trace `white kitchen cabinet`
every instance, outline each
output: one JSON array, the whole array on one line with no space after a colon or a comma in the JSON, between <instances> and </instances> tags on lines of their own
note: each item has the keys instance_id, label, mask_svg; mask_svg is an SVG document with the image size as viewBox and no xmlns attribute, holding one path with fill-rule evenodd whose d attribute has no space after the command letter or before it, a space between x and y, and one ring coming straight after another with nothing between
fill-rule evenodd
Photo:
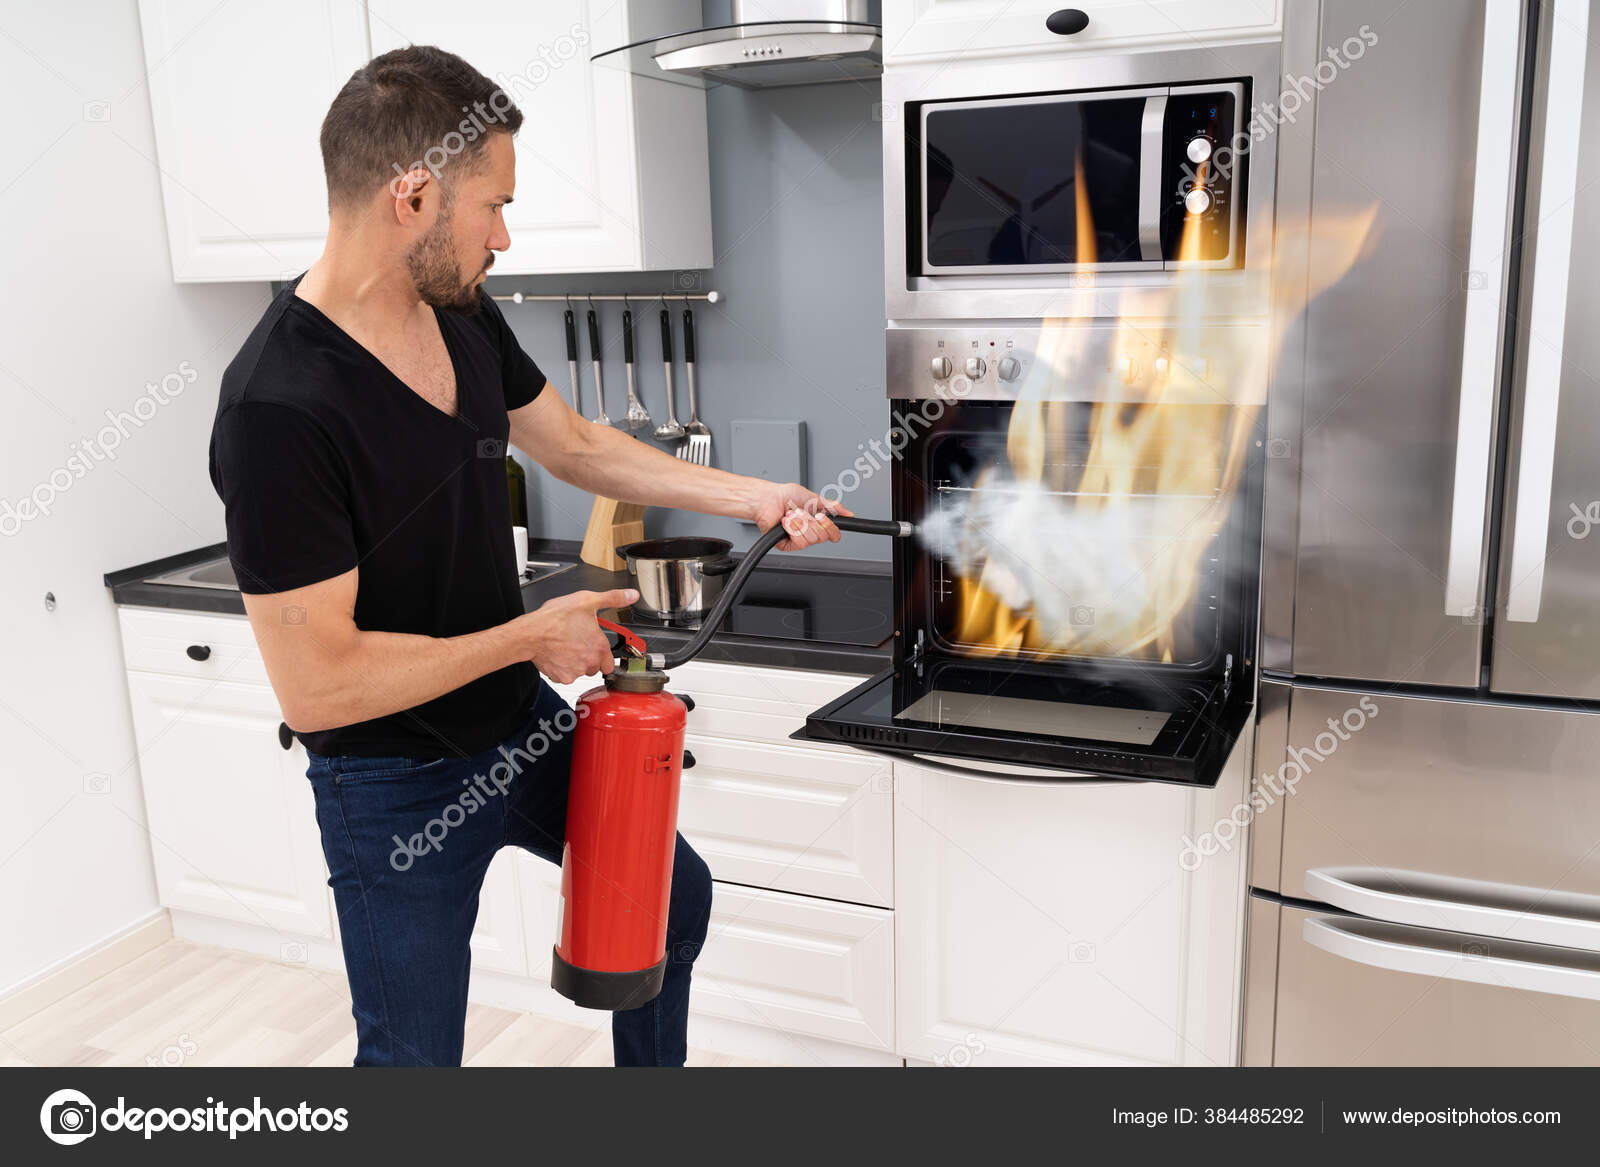
<instances>
[{"instance_id":1,"label":"white kitchen cabinet","mask_svg":"<svg viewBox=\"0 0 1600 1167\"><path fill-rule=\"evenodd\" d=\"M146 818L162 905L314 938L331 937L324 864L303 747L282 750L277 736L281 715L271 689L263 685L131 671L129 689L146 805ZM196 618L197 627L227 618Z\"/></svg>"},{"instance_id":2,"label":"white kitchen cabinet","mask_svg":"<svg viewBox=\"0 0 1600 1167\"><path fill-rule=\"evenodd\" d=\"M1093 52L1161 45L1245 40L1275 35L1281 28L1282 0L1109 0L1073 5L1035 0L883 0L883 40L885 63L944 58L1036 52ZM1089 16L1088 26L1073 35L1059 35L1046 28L1046 17L1064 7L1077 7Z\"/></svg>"},{"instance_id":3,"label":"white kitchen cabinet","mask_svg":"<svg viewBox=\"0 0 1600 1167\"><path fill-rule=\"evenodd\" d=\"M518 198L504 210L513 246L496 261L495 274L662 270L710 267L712 258L704 91L589 64L591 53L657 32L700 23L697 0L549 0L535 5L495 1L457 9L411 0L288 0L272 5L217 5L210 0L140 0L141 21L174 276L177 281L280 280L302 272L320 253L327 229L326 191L319 145L320 125L335 94L370 56L412 43L438 45L460 55L506 90L526 117L517 139Z\"/></svg>"},{"instance_id":4,"label":"white kitchen cabinet","mask_svg":"<svg viewBox=\"0 0 1600 1167\"><path fill-rule=\"evenodd\" d=\"M704 90L631 75L626 69L589 64L593 53L666 32L700 26L700 0L540 0L538 4L493 2L451 8L428 0L368 0L373 55L410 44L434 44L459 54L508 93L527 118L517 137L517 198L503 211L512 246L495 260L495 274L693 269L712 266L708 156Z\"/></svg>"},{"instance_id":5,"label":"white kitchen cabinet","mask_svg":"<svg viewBox=\"0 0 1600 1167\"><path fill-rule=\"evenodd\" d=\"M691 1003L693 1013L885 1050L894 1048L894 913L881 909L716 883L707 941L695 965Z\"/></svg>"},{"instance_id":6,"label":"white kitchen cabinet","mask_svg":"<svg viewBox=\"0 0 1600 1167\"><path fill-rule=\"evenodd\" d=\"M471 942L473 968L520 975L527 974L528 964L518 883L517 856L512 849L504 849L491 861L480 892L479 906Z\"/></svg>"},{"instance_id":7,"label":"white kitchen cabinet","mask_svg":"<svg viewBox=\"0 0 1600 1167\"><path fill-rule=\"evenodd\" d=\"M892 767L887 760L864 754L850 756L689 734L685 744L696 764L682 774L678 829L706 861L717 880L884 907L893 907Z\"/></svg>"},{"instance_id":8,"label":"white kitchen cabinet","mask_svg":"<svg viewBox=\"0 0 1600 1167\"><path fill-rule=\"evenodd\" d=\"M1244 795L1244 764L1239 750L1214 791L1154 783L1029 782L959 775L912 763L895 762L897 1051L908 1057L954 1064L1210 1065L1235 1063L1244 895L1243 839L1187 871L1184 845L1230 813Z\"/></svg>"},{"instance_id":9,"label":"white kitchen cabinet","mask_svg":"<svg viewBox=\"0 0 1600 1167\"><path fill-rule=\"evenodd\" d=\"M285 279L300 273L320 255L327 228L327 200L319 144L320 125L335 94L368 56L364 6L344 0L283 0L270 4L218 4L213 0L140 0L140 12L154 129L174 278L180 282Z\"/></svg>"}]
</instances>

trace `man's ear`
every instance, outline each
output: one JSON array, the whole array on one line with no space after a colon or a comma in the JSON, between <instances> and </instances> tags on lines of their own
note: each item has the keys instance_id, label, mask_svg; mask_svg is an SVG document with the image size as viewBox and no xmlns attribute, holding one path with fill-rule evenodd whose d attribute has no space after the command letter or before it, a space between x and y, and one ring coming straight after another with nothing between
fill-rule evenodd
<instances>
[{"instance_id":1,"label":"man's ear","mask_svg":"<svg viewBox=\"0 0 1600 1167\"><path fill-rule=\"evenodd\" d=\"M423 205L422 193L433 180L430 172L424 167L417 166L402 174L398 174L389 182L389 194L393 197L395 214L403 222L407 217L420 213Z\"/></svg>"}]
</instances>

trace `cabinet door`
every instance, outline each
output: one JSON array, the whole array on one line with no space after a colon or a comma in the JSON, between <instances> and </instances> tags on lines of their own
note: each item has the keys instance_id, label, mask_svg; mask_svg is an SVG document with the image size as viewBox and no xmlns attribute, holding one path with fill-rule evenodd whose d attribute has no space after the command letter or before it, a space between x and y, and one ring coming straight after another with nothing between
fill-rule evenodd
<instances>
[{"instance_id":1,"label":"cabinet door","mask_svg":"<svg viewBox=\"0 0 1600 1167\"><path fill-rule=\"evenodd\" d=\"M473 968L523 975L528 971L527 957L517 881L516 853L508 848L500 852L491 862L480 893L478 912L471 942Z\"/></svg>"},{"instance_id":2,"label":"cabinet door","mask_svg":"<svg viewBox=\"0 0 1600 1167\"><path fill-rule=\"evenodd\" d=\"M449 7L422 0L372 0L368 7L374 55L410 44L435 44L461 56L505 90L527 119L516 137L517 198L503 213L513 243L494 265L497 275L709 266L709 202L703 90L635 79L625 69L590 66L591 54L636 40L634 11L651 7L675 10L687 29L699 25L699 4L634 4L581 0L543 0L536 4ZM687 213L696 197L705 226L703 246L672 238L682 225L669 220L682 199ZM669 177L675 165L684 167L682 182L663 181L662 166Z\"/></svg>"},{"instance_id":3,"label":"cabinet door","mask_svg":"<svg viewBox=\"0 0 1600 1167\"><path fill-rule=\"evenodd\" d=\"M1065 5L1049 0L883 0L884 57L887 62L943 56L1041 51L1102 50L1145 43L1235 40L1270 35L1281 27L1281 0L1103 0L1083 7L1090 17L1088 25L1076 34L1062 35L1049 31L1045 19Z\"/></svg>"},{"instance_id":4,"label":"cabinet door","mask_svg":"<svg viewBox=\"0 0 1600 1167\"><path fill-rule=\"evenodd\" d=\"M324 862L302 746L283 751L276 736L281 717L273 691L266 686L130 672L129 685L156 877L162 905L306 936L331 937Z\"/></svg>"},{"instance_id":5,"label":"cabinet door","mask_svg":"<svg viewBox=\"0 0 1600 1167\"><path fill-rule=\"evenodd\" d=\"M880 909L716 883L707 940L695 964L691 1009L698 1014L887 1050L893 1047L893 1007L894 913Z\"/></svg>"},{"instance_id":6,"label":"cabinet door","mask_svg":"<svg viewBox=\"0 0 1600 1167\"><path fill-rule=\"evenodd\" d=\"M1235 1060L1244 894L1243 840L1226 829L1230 849L1191 855L1186 846L1229 816L1245 794L1242 751L1236 751L1214 791L1151 783L1026 782L955 775L915 764L895 762L897 1052L909 1057L974 1064L1232 1064Z\"/></svg>"},{"instance_id":7,"label":"cabinet door","mask_svg":"<svg viewBox=\"0 0 1600 1167\"><path fill-rule=\"evenodd\" d=\"M271 4L218 5L212 0L141 0L140 13L153 119L174 277L178 282L285 279L301 272L320 254L327 228L326 189L319 145L320 125L335 94L368 56L363 6L342 0L284 0Z\"/></svg>"}]
</instances>

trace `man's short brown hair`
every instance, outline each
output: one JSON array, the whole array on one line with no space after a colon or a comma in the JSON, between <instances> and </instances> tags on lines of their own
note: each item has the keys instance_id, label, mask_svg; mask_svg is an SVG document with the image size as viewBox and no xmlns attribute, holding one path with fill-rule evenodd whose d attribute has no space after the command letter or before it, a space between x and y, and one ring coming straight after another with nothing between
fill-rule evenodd
<instances>
[{"instance_id":1,"label":"man's short brown hair","mask_svg":"<svg viewBox=\"0 0 1600 1167\"><path fill-rule=\"evenodd\" d=\"M449 185L442 173L471 174L482 164L490 133L516 133L524 117L504 89L458 56L433 46L411 46L377 56L353 74L332 102L321 128L320 141L331 208L362 203L387 183L398 194L404 191L398 180L412 168L424 168L440 181L448 199Z\"/></svg>"}]
</instances>

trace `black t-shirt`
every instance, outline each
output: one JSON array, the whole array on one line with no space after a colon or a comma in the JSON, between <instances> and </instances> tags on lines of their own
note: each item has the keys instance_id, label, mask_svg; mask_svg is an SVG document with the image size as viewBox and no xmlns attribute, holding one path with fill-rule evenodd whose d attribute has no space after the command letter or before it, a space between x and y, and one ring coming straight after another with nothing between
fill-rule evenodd
<instances>
[{"instance_id":1,"label":"black t-shirt","mask_svg":"<svg viewBox=\"0 0 1600 1167\"><path fill-rule=\"evenodd\" d=\"M482 310L474 316L435 313L456 374L458 416L452 418L420 396L317 308L293 293L299 279L280 291L223 376L210 453L211 479L225 506L228 553L244 593L278 593L359 569L355 622L362 629L449 637L487 629L522 614L504 462L509 412L535 399L546 378L521 349L492 298L480 292ZM404 712L340 728L298 735L312 753L429 758L472 755L514 731L539 682L532 663L517 663Z\"/></svg>"}]
</instances>

